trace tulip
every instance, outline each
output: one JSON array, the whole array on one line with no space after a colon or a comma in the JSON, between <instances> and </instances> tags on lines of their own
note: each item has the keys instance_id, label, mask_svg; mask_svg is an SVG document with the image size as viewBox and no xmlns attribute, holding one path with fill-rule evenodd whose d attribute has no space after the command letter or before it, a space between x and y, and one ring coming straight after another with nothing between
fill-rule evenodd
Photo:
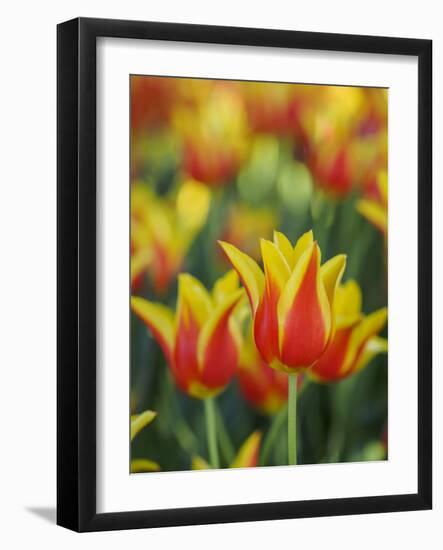
<instances>
[{"instance_id":1,"label":"tulip","mask_svg":"<svg viewBox=\"0 0 443 550\"><path fill-rule=\"evenodd\" d=\"M317 104L303 118L305 132L308 137L305 158L306 162L312 173L315 183L322 189L337 199L345 198L355 186L360 186L362 178L377 162L386 167L386 125L387 119L385 109L387 105L385 90L365 90L361 88L331 87L324 87Z\"/></svg>"},{"instance_id":2,"label":"tulip","mask_svg":"<svg viewBox=\"0 0 443 550\"><path fill-rule=\"evenodd\" d=\"M204 183L211 187L215 187L225 184L237 171L240 164L240 160L235 151L227 150L220 145L214 144L212 141L198 140L190 140L185 144L183 152L183 165L185 172L195 179Z\"/></svg>"},{"instance_id":3,"label":"tulip","mask_svg":"<svg viewBox=\"0 0 443 550\"><path fill-rule=\"evenodd\" d=\"M336 295L335 308L336 329L334 335L325 352L309 371L309 376L318 382L335 382L350 376L365 367L375 355L387 351L387 341L377 335L384 328L387 318L387 308L382 308L366 316L360 312L362 299L360 287L355 281L350 280L338 287Z\"/></svg>"},{"instance_id":4,"label":"tulip","mask_svg":"<svg viewBox=\"0 0 443 550\"><path fill-rule=\"evenodd\" d=\"M160 294L166 291L175 275L180 269L186 254L195 237L205 223L209 209L210 201L210 193L206 187L192 180L185 180L180 186L175 197L156 197L146 185L136 182L131 188L131 286L134 291L138 289L145 273L149 272L155 291Z\"/></svg>"},{"instance_id":5,"label":"tulip","mask_svg":"<svg viewBox=\"0 0 443 550\"><path fill-rule=\"evenodd\" d=\"M140 297L132 297L131 302L132 309L150 330L162 349L177 386L191 396L205 400L209 442L213 465L218 464L218 455L215 438L215 413L212 398L222 392L237 370L241 336L233 314L243 295L243 290L239 288L237 275L234 271L230 271L216 282L211 293L193 276L184 273L179 275L177 308L175 313L165 305L151 302Z\"/></svg>"},{"instance_id":6,"label":"tulip","mask_svg":"<svg viewBox=\"0 0 443 550\"><path fill-rule=\"evenodd\" d=\"M246 289L250 302L254 319L254 336L257 347L264 361L273 368L291 374L297 373L312 366L319 358L325 350L333 331L332 309L336 288L342 276L347 258L343 255L335 256L320 267L320 248L313 238L312 230L302 235L294 248L285 235L279 232L274 232L274 242L261 239L261 250L264 267L264 273L254 260L229 243L220 242L225 253L240 277Z\"/></svg>"},{"instance_id":7,"label":"tulip","mask_svg":"<svg viewBox=\"0 0 443 550\"><path fill-rule=\"evenodd\" d=\"M245 109L241 98L236 92L234 87L225 85L214 85L210 96L204 96L194 104L181 105L173 112L172 123L174 128L183 141L183 169L187 175L211 187L218 187L223 185L235 175L243 162L247 152L248 142L248 130Z\"/></svg>"},{"instance_id":8,"label":"tulip","mask_svg":"<svg viewBox=\"0 0 443 550\"><path fill-rule=\"evenodd\" d=\"M334 329L333 308L336 290L345 268L346 258L343 254L336 256L321 266L321 254L319 246L313 238L313 233L310 231L301 236L294 248L285 235L279 232L274 232L274 242L261 239L261 249L264 267L264 273L254 260L229 243L220 242L221 246L239 275L245 287L250 301L254 322L254 337L257 348L265 362L273 368L290 374L289 382L288 437L289 463L296 464L296 442L295 433L297 373L310 368L323 354L333 334Z\"/></svg>"}]
</instances>

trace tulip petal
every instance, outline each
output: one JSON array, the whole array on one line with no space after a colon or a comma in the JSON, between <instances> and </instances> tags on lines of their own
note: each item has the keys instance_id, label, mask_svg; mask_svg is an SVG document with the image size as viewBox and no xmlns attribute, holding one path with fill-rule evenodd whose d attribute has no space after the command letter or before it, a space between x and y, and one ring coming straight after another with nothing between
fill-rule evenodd
<instances>
[{"instance_id":1,"label":"tulip petal","mask_svg":"<svg viewBox=\"0 0 443 550\"><path fill-rule=\"evenodd\" d=\"M267 282L267 286L256 312L254 319L254 339L261 356L267 364L273 363L279 356L279 330L277 309L280 292L271 282Z\"/></svg>"},{"instance_id":2,"label":"tulip petal","mask_svg":"<svg viewBox=\"0 0 443 550\"><path fill-rule=\"evenodd\" d=\"M294 248L293 261L294 268L300 259L303 254L313 243L313 234L312 229L302 235L298 240Z\"/></svg>"},{"instance_id":3,"label":"tulip petal","mask_svg":"<svg viewBox=\"0 0 443 550\"><path fill-rule=\"evenodd\" d=\"M266 287L257 309L254 321L254 335L256 344L264 361L270 364L279 356L279 331L277 311L277 307L280 296L290 276L290 270L285 258L277 246L273 243L261 238L261 249L265 272Z\"/></svg>"},{"instance_id":4,"label":"tulip petal","mask_svg":"<svg viewBox=\"0 0 443 550\"><path fill-rule=\"evenodd\" d=\"M146 324L161 347L168 362L171 363L175 335L174 314L171 309L162 304L154 303L140 297L131 297L131 307L135 314Z\"/></svg>"},{"instance_id":5,"label":"tulip petal","mask_svg":"<svg viewBox=\"0 0 443 550\"><path fill-rule=\"evenodd\" d=\"M265 272L266 286L270 283L273 285L275 284L280 294L282 292L291 274L289 266L283 254L277 246L272 242L265 239L260 239L261 251Z\"/></svg>"},{"instance_id":6,"label":"tulip petal","mask_svg":"<svg viewBox=\"0 0 443 550\"><path fill-rule=\"evenodd\" d=\"M388 349L388 341L384 338L376 336L368 340L360 356L353 367L353 372L357 372L363 368L377 355L381 353L387 353Z\"/></svg>"},{"instance_id":7,"label":"tulip petal","mask_svg":"<svg viewBox=\"0 0 443 550\"><path fill-rule=\"evenodd\" d=\"M221 304L216 307L208 321L203 327L198 340L197 351L199 370L199 380L206 388L219 388L227 384L234 373L238 365L240 342L241 335L235 321L230 317L233 310L243 296L243 289L239 289Z\"/></svg>"},{"instance_id":8,"label":"tulip petal","mask_svg":"<svg viewBox=\"0 0 443 550\"><path fill-rule=\"evenodd\" d=\"M130 267L131 281L131 285L133 285L148 267L152 260L152 255L151 250L147 248L144 248L137 251L132 255L131 260Z\"/></svg>"},{"instance_id":9,"label":"tulip petal","mask_svg":"<svg viewBox=\"0 0 443 550\"><path fill-rule=\"evenodd\" d=\"M290 269L292 270L294 266L294 249L291 243L287 237L283 233L276 231L274 231L273 239L275 244L278 248L284 257Z\"/></svg>"},{"instance_id":10,"label":"tulip petal","mask_svg":"<svg viewBox=\"0 0 443 550\"><path fill-rule=\"evenodd\" d=\"M314 243L312 243L299 260L286 285L282 294L281 295L278 306L278 319L281 327L284 327L285 320L293 305L294 300L305 275L314 252ZM280 334L280 345L283 335L283 331Z\"/></svg>"},{"instance_id":11,"label":"tulip petal","mask_svg":"<svg viewBox=\"0 0 443 550\"><path fill-rule=\"evenodd\" d=\"M226 298L237 290L239 286L239 278L237 272L234 270L229 270L225 275L218 279L214 285L212 292L213 299L216 305L224 301Z\"/></svg>"},{"instance_id":12,"label":"tulip petal","mask_svg":"<svg viewBox=\"0 0 443 550\"><path fill-rule=\"evenodd\" d=\"M308 371L309 376L318 382L330 382L340 380L343 376L343 367L350 340L352 335L353 327L346 327L336 331L333 338L320 358Z\"/></svg>"},{"instance_id":13,"label":"tulip petal","mask_svg":"<svg viewBox=\"0 0 443 550\"><path fill-rule=\"evenodd\" d=\"M131 417L130 429L131 435L131 442L137 434L146 426L150 424L155 418L157 416L157 412L150 410L146 410L139 414L133 415Z\"/></svg>"},{"instance_id":14,"label":"tulip petal","mask_svg":"<svg viewBox=\"0 0 443 550\"><path fill-rule=\"evenodd\" d=\"M178 295L177 316L179 324L182 320L186 325L190 314L200 328L209 317L212 305L211 297L206 289L198 279L187 273L181 273L178 277Z\"/></svg>"},{"instance_id":15,"label":"tulip petal","mask_svg":"<svg viewBox=\"0 0 443 550\"><path fill-rule=\"evenodd\" d=\"M250 435L242 445L237 454L233 462L231 463L230 468L241 468L254 467L257 465L259 453L260 444L262 435L259 431L255 431Z\"/></svg>"},{"instance_id":16,"label":"tulip petal","mask_svg":"<svg viewBox=\"0 0 443 550\"><path fill-rule=\"evenodd\" d=\"M320 275L322 279L328 300L332 311L334 310L334 302L335 294L345 269L346 263L346 255L340 254L327 261L320 269Z\"/></svg>"},{"instance_id":17,"label":"tulip petal","mask_svg":"<svg viewBox=\"0 0 443 550\"><path fill-rule=\"evenodd\" d=\"M337 316L350 317L355 317L355 315L360 314L362 305L362 295L360 287L355 280L351 279L336 288L335 303L335 313Z\"/></svg>"},{"instance_id":18,"label":"tulip petal","mask_svg":"<svg viewBox=\"0 0 443 550\"><path fill-rule=\"evenodd\" d=\"M356 207L358 212L363 216L371 223L380 231L385 235L387 234L387 226L388 220L387 215L387 211L385 206L381 205L375 201L367 199L362 199L357 202Z\"/></svg>"},{"instance_id":19,"label":"tulip petal","mask_svg":"<svg viewBox=\"0 0 443 550\"><path fill-rule=\"evenodd\" d=\"M264 275L260 268L254 260L231 244L223 241L218 241L232 265L237 272L242 282L246 289L253 311L255 312L258 306L261 297L264 291L265 282Z\"/></svg>"},{"instance_id":20,"label":"tulip petal","mask_svg":"<svg viewBox=\"0 0 443 550\"><path fill-rule=\"evenodd\" d=\"M161 469L159 464L151 460L145 459L132 459L131 462L130 469L131 473L153 472L158 471Z\"/></svg>"},{"instance_id":21,"label":"tulip petal","mask_svg":"<svg viewBox=\"0 0 443 550\"><path fill-rule=\"evenodd\" d=\"M176 382L179 388L185 392L189 392L190 385L196 380L198 380L199 373L199 369L197 357L197 347L199 335L201 331L201 326L195 316L188 299L183 294L179 298L179 303L176 333L175 339L174 358L170 366Z\"/></svg>"},{"instance_id":22,"label":"tulip petal","mask_svg":"<svg viewBox=\"0 0 443 550\"><path fill-rule=\"evenodd\" d=\"M361 354L364 352L365 346L369 340L378 334L385 326L387 319L387 308L382 308L366 316L354 330L350 341L345 361L345 369L353 369L355 364L359 362Z\"/></svg>"},{"instance_id":23,"label":"tulip petal","mask_svg":"<svg viewBox=\"0 0 443 550\"><path fill-rule=\"evenodd\" d=\"M322 279L319 275L320 267L320 250L316 241L305 250L300 258L282 294L278 304L278 318L280 337L280 362L291 369L308 367L321 356L329 338L331 326L331 314L327 296Z\"/></svg>"}]
</instances>

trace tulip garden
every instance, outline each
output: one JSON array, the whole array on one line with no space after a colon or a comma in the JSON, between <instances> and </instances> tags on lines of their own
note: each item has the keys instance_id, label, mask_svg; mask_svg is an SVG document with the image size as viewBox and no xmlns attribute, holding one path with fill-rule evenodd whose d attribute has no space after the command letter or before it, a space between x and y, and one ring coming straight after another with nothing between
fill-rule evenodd
<instances>
[{"instance_id":1,"label":"tulip garden","mask_svg":"<svg viewBox=\"0 0 443 550\"><path fill-rule=\"evenodd\" d=\"M388 93L387 89L141 76L130 77L131 120L131 185L130 411L131 473L369 461L387 459L388 340L387 335L387 127Z\"/></svg>"}]
</instances>

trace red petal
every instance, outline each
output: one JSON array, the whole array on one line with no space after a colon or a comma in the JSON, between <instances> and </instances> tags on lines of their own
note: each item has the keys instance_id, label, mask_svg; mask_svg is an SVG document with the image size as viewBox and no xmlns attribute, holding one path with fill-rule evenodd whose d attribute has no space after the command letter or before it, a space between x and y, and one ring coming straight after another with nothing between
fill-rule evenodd
<instances>
[{"instance_id":1,"label":"red petal","mask_svg":"<svg viewBox=\"0 0 443 550\"><path fill-rule=\"evenodd\" d=\"M239 380L241 390L246 400L255 406L274 413L287 399L288 393L288 378L287 374L277 371L266 365L259 357L255 368L244 368L239 370Z\"/></svg>"},{"instance_id":2,"label":"red petal","mask_svg":"<svg viewBox=\"0 0 443 550\"><path fill-rule=\"evenodd\" d=\"M199 382L208 388L217 388L225 386L230 380L236 371L238 363L238 353L236 343L229 328L229 323L232 311L232 309L237 305L236 301L231 307L227 309L221 318L216 328L212 334L206 346L205 350L203 364L199 376Z\"/></svg>"},{"instance_id":3,"label":"red petal","mask_svg":"<svg viewBox=\"0 0 443 550\"><path fill-rule=\"evenodd\" d=\"M308 367L318 360L324 351L328 336L325 329L325 324L317 290L318 268L318 250L316 246L312 255L308 266L291 308L286 318L284 328L281 355L281 362L288 367L297 368Z\"/></svg>"},{"instance_id":4,"label":"red petal","mask_svg":"<svg viewBox=\"0 0 443 550\"><path fill-rule=\"evenodd\" d=\"M333 341L329 345L326 350L317 363L311 368L310 372L317 378L323 381L335 381L340 379L344 376L341 373L350 337L351 336L353 328L351 327L336 331Z\"/></svg>"},{"instance_id":5,"label":"red petal","mask_svg":"<svg viewBox=\"0 0 443 550\"><path fill-rule=\"evenodd\" d=\"M188 310L187 315L182 315L179 326L177 328L174 356L174 361L172 365L172 371L178 386L185 392L191 382L198 378L197 343L200 329L190 310ZM185 316L187 320L184 320Z\"/></svg>"},{"instance_id":6,"label":"red petal","mask_svg":"<svg viewBox=\"0 0 443 550\"><path fill-rule=\"evenodd\" d=\"M254 336L257 347L264 361L269 364L277 357L279 357L279 339L278 330L277 305L280 294L278 287L272 281L268 279L264 293L257 309L254 321Z\"/></svg>"},{"instance_id":7,"label":"red petal","mask_svg":"<svg viewBox=\"0 0 443 550\"><path fill-rule=\"evenodd\" d=\"M258 407L263 406L266 400L270 386L272 382L272 370L257 356L257 364L253 367L243 368L239 370L239 380L242 393L249 402Z\"/></svg>"}]
</instances>

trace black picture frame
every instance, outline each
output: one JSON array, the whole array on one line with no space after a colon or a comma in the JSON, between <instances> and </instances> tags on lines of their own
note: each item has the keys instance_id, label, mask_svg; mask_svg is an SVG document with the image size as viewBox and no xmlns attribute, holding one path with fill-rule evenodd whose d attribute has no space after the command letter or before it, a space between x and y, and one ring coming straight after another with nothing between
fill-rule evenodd
<instances>
[{"instance_id":1,"label":"black picture frame","mask_svg":"<svg viewBox=\"0 0 443 550\"><path fill-rule=\"evenodd\" d=\"M430 40L336 34L150 22L80 18L58 24L57 35L58 60L57 65L57 273L57 524L78 532L293 518L431 509L432 505L432 190L432 44ZM96 41L98 37L145 39L202 43L256 46L415 56L418 60L418 388L418 492L414 494L220 506L112 513L96 513L96 262L97 253L96 234Z\"/></svg>"}]
</instances>

